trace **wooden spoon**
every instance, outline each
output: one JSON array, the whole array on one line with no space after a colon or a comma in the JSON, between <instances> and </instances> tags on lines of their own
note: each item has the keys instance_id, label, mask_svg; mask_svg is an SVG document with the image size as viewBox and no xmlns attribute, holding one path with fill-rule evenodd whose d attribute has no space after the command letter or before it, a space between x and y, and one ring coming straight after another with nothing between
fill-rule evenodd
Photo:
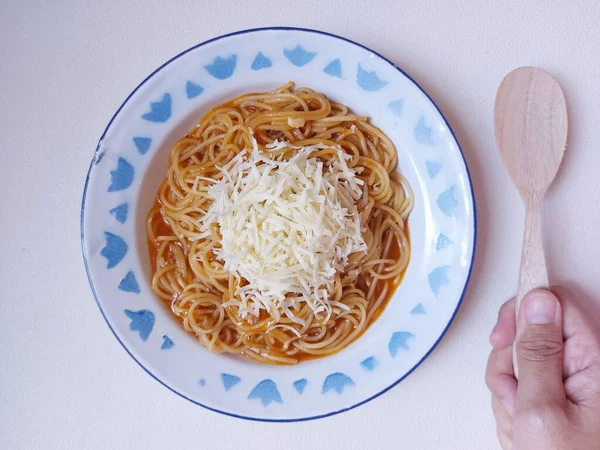
<instances>
[{"instance_id":1,"label":"wooden spoon","mask_svg":"<svg viewBox=\"0 0 600 450\"><path fill-rule=\"evenodd\" d=\"M531 67L523 67L514 70L505 77L499 87L495 101L494 122L496 139L507 169L522 198L526 208L525 228L520 273L516 301L516 311L517 315L522 297L534 288L548 288L548 279L542 239L540 207L543 197L556 175L564 153L567 136L567 113L565 99L558 82L544 71ZM517 375L516 358L513 351L513 364Z\"/></svg>"}]
</instances>

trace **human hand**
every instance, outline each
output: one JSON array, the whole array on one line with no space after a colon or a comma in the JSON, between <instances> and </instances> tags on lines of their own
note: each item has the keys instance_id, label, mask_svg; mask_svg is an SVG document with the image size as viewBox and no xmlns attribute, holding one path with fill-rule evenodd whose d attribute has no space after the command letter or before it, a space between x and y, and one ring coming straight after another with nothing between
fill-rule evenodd
<instances>
[{"instance_id":1,"label":"human hand","mask_svg":"<svg viewBox=\"0 0 600 450\"><path fill-rule=\"evenodd\" d=\"M592 320L577 303L572 293L564 288L553 288L552 292L540 289L533 290L523 298L519 312L519 317L515 320L514 299L504 304L500 310L497 323L489 338L493 348L489 358L486 375L486 382L492 394L492 406L497 425L498 436L503 450L589 450L600 449L600 325ZM517 334L517 361L520 379L515 379L512 360L512 345Z\"/></svg>"}]
</instances>

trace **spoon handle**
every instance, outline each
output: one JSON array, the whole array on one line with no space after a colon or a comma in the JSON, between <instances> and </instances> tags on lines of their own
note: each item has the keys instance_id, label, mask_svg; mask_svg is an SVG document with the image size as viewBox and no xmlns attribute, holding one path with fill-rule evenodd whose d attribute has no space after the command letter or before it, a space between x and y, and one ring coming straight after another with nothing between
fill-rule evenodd
<instances>
[{"instance_id":1,"label":"spoon handle","mask_svg":"<svg viewBox=\"0 0 600 450\"><path fill-rule=\"evenodd\" d=\"M527 207L524 238L522 252L521 266L517 292L517 310L518 310L522 299L528 292L536 288L547 288L549 283L542 238L541 217L540 209L537 203Z\"/></svg>"},{"instance_id":2,"label":"spoon handle","mask_svg":"<svg viewBox=\"0 0 600 450\"><path fill-rule=\"evenodd\" d=\"M518 318L519 311L522 298L530 291L537 288L547 288L549 284L542 238L541 217L539 202L534 202L527 207L520 273L517 291L515 312ZM513 351L513 364L516 377L518 373L516 355L516 351Z\"/></svg>"}]
</instances>

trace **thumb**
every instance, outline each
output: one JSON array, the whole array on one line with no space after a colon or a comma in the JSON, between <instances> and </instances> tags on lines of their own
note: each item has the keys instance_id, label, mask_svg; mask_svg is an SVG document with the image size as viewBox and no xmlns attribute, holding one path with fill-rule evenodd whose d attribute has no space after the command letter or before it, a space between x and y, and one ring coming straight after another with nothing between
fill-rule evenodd
<instances>
[{"instance_id":1,"label":"thumb","mask_svg":"<svg viewBox=\"0 0 600 450\"><path fill-rule=\"evenodd\" d=\"M563 344L562 321L562 308L556 296L549 291L541 289L537 289L530 292L523 298L517 321L517 335L516 350L519 373L518 390L518 401L529 405L542 402L560 403L566 399L563 382Z\"/></svg>"}]
</instances>

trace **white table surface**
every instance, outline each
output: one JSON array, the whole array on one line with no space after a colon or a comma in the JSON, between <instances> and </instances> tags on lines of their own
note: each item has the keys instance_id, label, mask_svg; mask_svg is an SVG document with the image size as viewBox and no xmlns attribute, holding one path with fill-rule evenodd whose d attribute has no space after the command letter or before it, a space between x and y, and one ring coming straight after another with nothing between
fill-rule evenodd
<instances>
[{"instance_id":1,"label":"white table surface","mask_svg":"<svg viewBox=\"0 0 600 450\"><path fill-rule=\"evenodd\" d=\"M162 449L166 448L231 449L498 449L483 373L489 348L488 337L499 305L514 293L519 263L523 209L496 150L492 123L494 95L505 73L520 65L538 65L558 78L566 95L570 115L568 148L562 169L546 203L545 228L550 277L553 282L575 282L585 293L600 292L600 262L597 245L600 229L600 62L600 3L593 0L573 2L533 1L495 2L467 1L443 2L400 2L393 0L379 2L339 0L284 1L240 0L234 2L105 0L86 3L3 0L0 6L0 267L0 449ZM310 27L345 36L384 54L415 78L436 101L454 129L471 168L478 209L479 239L472 281L461 310L442 343L416 371L394 389L364 406L331 418L296 424L269 424L244 421L209 412L177 396L149 377L126 353L106 326L90 291L81 256L79 218L82 192L87 169L98 139L113 113L133 88L160 64L188 47L215 36L240 29L276 25Z\"/></svg>"}]
</instances>

